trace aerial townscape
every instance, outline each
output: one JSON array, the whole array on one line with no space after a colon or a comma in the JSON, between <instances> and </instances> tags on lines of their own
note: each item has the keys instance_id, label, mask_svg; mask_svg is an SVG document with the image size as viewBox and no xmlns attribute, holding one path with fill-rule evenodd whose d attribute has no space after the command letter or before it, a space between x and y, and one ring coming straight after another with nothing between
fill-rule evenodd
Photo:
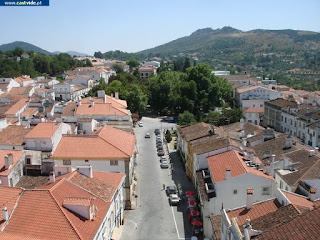
<instances>
[{"instance_id":1,"label":"aerial townscape","mask_svg":"<svg viewBox=\"0 0 320 240\"><path fill-rule=\"evenodd\" d=\"M7 240L182 240L240 240L261 239L284 240L320 239L320 29L312 26L320 8L320 3L311 2L309 22L311 30L292 30L284 27L295 27L287 22L297 16L288 14L286 19L273 22L275 30L267 30L267 14L257 20L264 28L242 30L222 25L216 29L202 27L208 23L201 16L198 4L190 0L184 10L200 19L192 19L198 29L187 36L184 31L162 38L165 28L173 32L168 22L133 23L142 28L122 46L134 45L136 41L151 42L139 51L127 46L128 52L106 48L98 38L123 44L120 33L129 31L132 23L124 22L111 12L119 7L118 3L110 3L110 25L104 24L106 11L87 4L76 7L83 14L84 20L67 16L65 21L58 20L35 39L29 36L38 34L36 26L30 26L30 34L23 29L20 35L13 34L10 24L3 29L5 34L27 39L19 42L8 36L0 38L0 240ZM23 12L32 19L53 19L51 15L65 14L65 6L58 2L43 1L47 6L19 7L0 5L0 19ZM209 14L211 21L218 18L210 15L214 5L201 6L204 15ZM84 23L86 12L96 10L97 19L90 17L90 23ZM128 4L122 13L131 16L126 9L141 10L146 7ZM148 17L159 17L166 4L160 4L158 13L146 13ZM226 22L240 27L244 20L234 19ZM76 48L82 52L66 51L69 46ZM91 35L90 26L100 31ZM149 26L151 34L139 36L142 32L146 33ZM159 36L152 30L159 26ZM170 9L167 18L174 19ZM52 51L60 46L64 51ZM279 11L287 6L279 4ZM149 10L157 6L151 3ZM61 34L54 31L58 26ZM43 36L49 41L46 46Z\"/></svg>"}]
</instances>

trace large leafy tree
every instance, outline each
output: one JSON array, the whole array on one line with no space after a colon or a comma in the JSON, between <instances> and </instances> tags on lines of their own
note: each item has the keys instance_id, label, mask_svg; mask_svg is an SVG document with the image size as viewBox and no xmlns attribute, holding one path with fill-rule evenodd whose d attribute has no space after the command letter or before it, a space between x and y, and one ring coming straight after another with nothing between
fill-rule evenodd
<instances>
[{"instance_id":1,"label":"large leafy tree","mask_svg":"<svg viewBox=\"0 0 320 240\"><path fill-rule=\"evenodd\" d=\"M192 124L196 122L195 119L194 115L188 111L184 111L183 113L179 114L179 118L178 116L179 121L179 125L185 125Z\"/></svg>"},{"instance_id":2,"label":"large leafy tree","mask_svg":"<svg viewBox=\"0 0 320 240\"><path fill-rule=\"evenodd\" d=\"M148 102L148 98L147 96L141 89L138 85L134 84L129 88L126 95L126 99L128 104L128 108L129 108L131 112L138 113L140 113L145 110Z\"/></svg>"}]
</instances>

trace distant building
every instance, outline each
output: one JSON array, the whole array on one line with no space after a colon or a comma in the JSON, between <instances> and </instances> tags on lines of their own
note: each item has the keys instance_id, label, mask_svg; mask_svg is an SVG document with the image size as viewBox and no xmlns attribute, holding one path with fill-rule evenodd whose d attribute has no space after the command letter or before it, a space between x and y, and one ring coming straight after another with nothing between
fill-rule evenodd
<instances>
[{"instance_id":1,"label":"distant building","mask_svg":"<svg viewBox=\"0 0 320 240\"><path fill-rule=\"evenodd\" d=\"M139 69L140 75L143 80L147 80L150 76L155 75L157 75L157 68L153 66L143 66L139 67Z\"/></svg>"}]
</instances>

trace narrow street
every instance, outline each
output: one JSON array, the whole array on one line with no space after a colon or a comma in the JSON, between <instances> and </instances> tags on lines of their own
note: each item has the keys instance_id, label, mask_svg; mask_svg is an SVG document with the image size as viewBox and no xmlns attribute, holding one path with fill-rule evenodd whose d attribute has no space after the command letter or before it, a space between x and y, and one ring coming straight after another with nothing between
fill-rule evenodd
<instances>
[{"instance_id":1,"label":"narrow street","mask_svg":"<svg viewBox=\"0 0 320 240\"><path fill-rule=\"evenodd\" d=\"M135 210L128 210L125 214L125 222L122 233L121 240L162 239L170 240L173 239L190 239L192 228L188 220L186 202L182 200L179 206L170 206L165 190L163 190L163 183L166 186L181 184L183 191L194 189L192 185L186 177L183 167L175 150L171 149L169 153L165 143L164 148L168 160L170 154L174 171L172 176L170 166L169 169L161 169L159 158L157 155L156 144L154 129L159 128L163 139L163 131L168 129L175 128L175 124L160 121L160 119L146 118L142 118L144 127L136 127L135 131L137 138L138 154L138 159L136 168L137 188L136 193L137 197L136 202L137 206ZM144 138L146 132L150 133L151 138Z\"/></svg>"}]
</instances>

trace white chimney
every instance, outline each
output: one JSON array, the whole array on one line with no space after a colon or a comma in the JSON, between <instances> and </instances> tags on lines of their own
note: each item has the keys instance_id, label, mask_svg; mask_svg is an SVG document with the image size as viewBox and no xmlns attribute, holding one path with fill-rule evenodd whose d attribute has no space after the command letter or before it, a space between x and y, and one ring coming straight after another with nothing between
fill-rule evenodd
<instances>
[{"instance_id":1,"label":"white chimney","mask_svg":"<svg viewBox=\"0 0 320 240\"><path fill-rule=\"evenodd\" d=\"M287 149L291 148L293 144L292 139L290 135L288 135L285 140L285 148Z\"/></svg>"},{"instance_id":2,"label":"white chimney","mask_svg":"<svg viewBox=\"0 0 320 240\"><path fill-rule=\"evenodd\" d=\"M11 154L7 154L9 155L4 156L5 165L5 169L9 169L10 167L13 163L13 155Z\"/></svg>"},{"instance_id":3,"label":"white chimney","mask_svg":"<svg viewBox=\"0 0 320 240\"><path fill-rule=\"evenodd\" d=\"M265 166L265 172L267 175L271 175L271 169L270 162L268 161Z\"/></svg>"},{"instance_id":4,"label":"white chimney","mask_svg":"<svg viewBox=\"0 0 320 240\"><path fill-rule=\"evenodd\" d=\"M230 179L231 177L231 168L232 167L228 166L226 168L226 180Z\"/></svg>"},{"instance_id":5,"label":"white chimney","mask_svg":"<svg viewBox=\"0 0 320 240\"><path fill-rule=\"evenodd\" d=\"M2 210L3 219L4 221L8 221L9 220L9 216L7 207L4 207Z\"/></svg>"},{"instance_id":6,"label":"white chimney","mask_svg":"<svg viewBox=\"0 0 320 240\"><path fill-rule=\"evenodd\" d=\"M314 156L315 152L316 151L312 149L310 150L309 151L309 155L310 157Z\"/></svg>"},{"instance_id":7,"label":"white chimney","mask_svg":"<svg viewBox=\"0 0 320 240\"><path fill-rule=\"evenodd\" d=\"M243 129L241 132L241 136L240 134L241 138L245 138L245 131Z\"/></svg>"},{"instance_id":8,"label":"white chimney","mask_svg":"<svg viewBox=\"0 0 320 240\"><path fill-rule=\"evenodd\" d=\"M270 173L272 173L269 175L274 176L274 171L275 165L274 167L275 161L275 156L273 153L272 156L271 168L270 171L271 169Z\"/></svg>"},{"instance_id":9,"label":"white chimney","mask_svg":"<svg viewBox=\"0 0 320 240\"><path fill-rule=\"evenodd\" d=\"M90 106L94 106L94 100L91 100L90 105Z\"/></svg>"},{"instance_id":10,"label":"white chimney","mask_svg":"<svg viewBox=\"0 0 320 240\"><path fill-rule=\"evenodd\" d=\"M249 153L249 160L254 163L255 163L254 158L254 154L253 150L250 150Z\"/></svg>"},{"instance_id":11,"label":"white chimney","mask_svg":"<svg viewBox=\"0 0 320 240\"><path fill-rule=\"evenodd\" d=\"M119 99L119 93L117 92L115 92L115 98L118 99Z\"/></svg>"},{"instance_id":12,"label":"white chimney","mask_svg":"<svg viewBox=\"0 0 320 240\"><path fill-rule=\"evenodd\" d=\"M50 172L49 175L50 183L54 183L55 181L55 172Z\"/></svg>"},{"instance_id":13,"label":"white chimney","mask_svg":"<svg viewBox=\"0 0 320 240\"><path fill-rule=\"evenodd\" d=\"M107 96L105 94L104 99L104 103L107 103Z\"/></svg>"},{"instance_id":14,"label":"white chimney","mask_svg":"<svg viewBox=\"0 0 320 240\"><path fill-rule=\"evenodd\" d=\"M113 93L111 93L111 98L113 98Z\"/></svg>"},{"instance_id":15,"label":"white chimney","mask_svg":"<svg viewBox=\"0 0 320 240\"><path fill-rule=\"evenodd\" d=\"M244 129L244 120L242 117L240 120L240 130L243 131Z\"/></svg>"},{"instance_id":16,"label":"white chimney","mask_svg":"<svg viewBox=\"0 0 320 240\"><path fill-rule=\"evenodd\" d=\"M319 153L319 149L320 148L316 147L315 147L314 151L315 149L315 154L318 154Z\"/></svg>"},{"instance_id":17,"label":"white chimney","mask_svg":"<svg viewBox=\"0 0 320 240\"><path fill-rule=\"evenodd\" d=\"M310 200L311 201L315 201L316 197L316 194L317 188L310 188L310 198L309 196Z\"/></svg>"},{"instance_id":18,"label":"white chimney","mask_svg":"<svg viewBox=\"0 0 320 240\"><path fill-rule=\"evenodd\" d=\"M246 207L247 209L251 209L253 205L253 195L254 189L250 188L248 188L247 191L247 200Z\"/></svg>"},{"instance_id":19,"label":"white chimney","mask_svg":"<svg viewBox=\"0 0 320 240\"><path fill-rule=\"evenodd\" d=\"M90 178L93 178L93 174L92 167L91 165L87 166L79 166L77 167L77 171L81 174L86 176Z\"/></svg>"}]
</instances>

